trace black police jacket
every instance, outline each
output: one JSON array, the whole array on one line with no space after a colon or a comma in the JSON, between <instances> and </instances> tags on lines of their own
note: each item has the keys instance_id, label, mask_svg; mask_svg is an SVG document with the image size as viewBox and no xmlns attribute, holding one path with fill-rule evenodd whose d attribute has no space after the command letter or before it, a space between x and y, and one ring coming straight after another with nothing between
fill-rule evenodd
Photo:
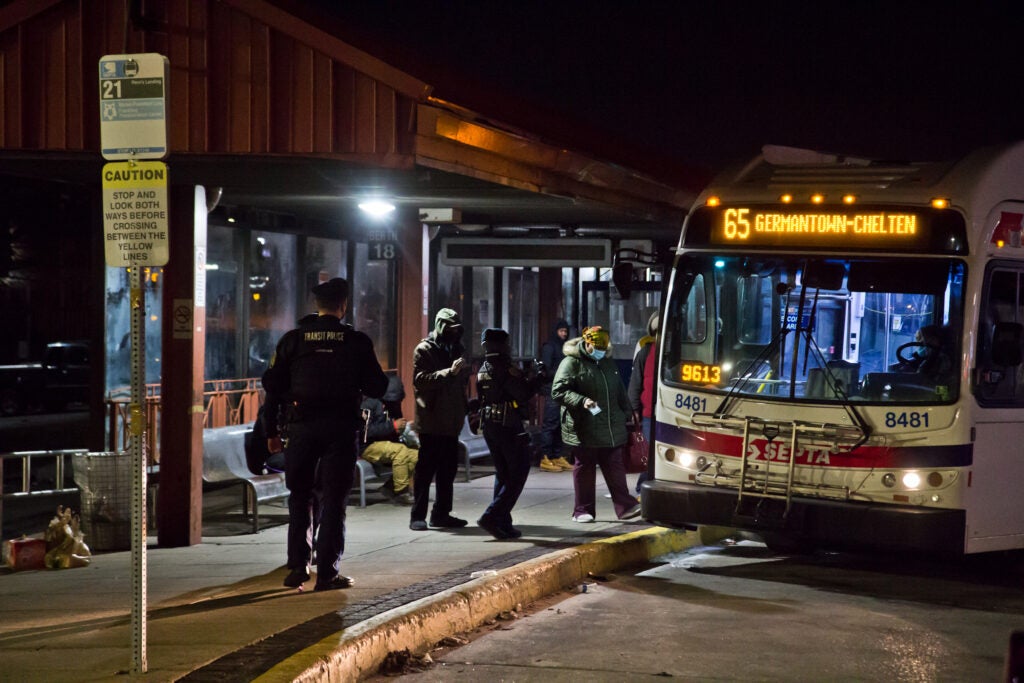
<instances>
[{"instance_id":1,"label":"black police jacket","mask_svg":"<svg viewBox=\"0 0 1024 683\"><path fill-rule=\"evenodd\" d=\"M482 414L486 416L492 412L502 416L501 422L506 426L511 426L515 420L521 427L521 421L528 417L528 402L535 393L543 379L540 375L527 376L509 357L501 355L488 355L477 374L477 393L480 401ZM485 416L484 425L488 422Z\"/></svg>"},{"instance_id":2,"label":"black police jacket","mask_svg":"<svg viewBox=\"0 0 1024 683\"><path fill-rule=\"evenodd\" d=\"M389 383L377 360L370 338L331 315L321 315L316 319L286 333L279 342L269 368L263 374L262 381L266 394L264 417L267 437L278 436L283 420L300 420L309 417L336 416L339 420L339 427L357 429L361 422L360 403L363 396L382 397ZM287 415L281 408L287 407Z\"/></svg>"}]
</instances>

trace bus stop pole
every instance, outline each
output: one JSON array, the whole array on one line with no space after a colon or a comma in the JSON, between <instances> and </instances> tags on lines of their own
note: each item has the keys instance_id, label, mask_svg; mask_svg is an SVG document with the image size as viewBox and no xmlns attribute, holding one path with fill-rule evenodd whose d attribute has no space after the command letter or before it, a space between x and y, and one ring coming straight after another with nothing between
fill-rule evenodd
<instances>
[{"instance_id":1,"label":"bus stop pole","mask_svg":"<svg viewBox=\"0 0 1024 683\"><path fill-rule=\"evenodd\" d=\"M131 523L132 601L131 622L133 643L132 670L133 674L147 673L146 646L147 574L146 551L147 541L146 494L147 480L145 444L146 424L145 400L145 301L143 267L135 266L128 269L130 274L130 337L131 341L130 442L130 458L132 465L132 492Z\"/></svg>"}]
</instances>

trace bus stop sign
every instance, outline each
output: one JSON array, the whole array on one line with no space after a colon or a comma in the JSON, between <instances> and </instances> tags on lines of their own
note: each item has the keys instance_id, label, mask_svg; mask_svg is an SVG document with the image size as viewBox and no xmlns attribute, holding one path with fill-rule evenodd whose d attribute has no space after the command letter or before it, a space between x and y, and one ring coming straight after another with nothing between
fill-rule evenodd
<instances>
[{"instance_id":1,"label":"bus stop sign","mask_svg":"<svg viewBox=\"0 0 1024 683\"><path fill-rule=\"evenodd\" d=\"M165 56L154 53L106 55L99 60L99 78L101 153L106 160L161 159L167 155L167 92L169 61Z\"/></svg>"}]
</instances>

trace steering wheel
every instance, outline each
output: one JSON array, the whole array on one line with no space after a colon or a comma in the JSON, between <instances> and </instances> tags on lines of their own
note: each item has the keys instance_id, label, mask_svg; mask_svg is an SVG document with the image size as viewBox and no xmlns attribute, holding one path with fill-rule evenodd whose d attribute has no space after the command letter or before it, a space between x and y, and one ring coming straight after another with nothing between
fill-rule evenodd
<instances>
[{"instance_id":1,"label":"steering wheel","mask_svg":"<svg viewBox=\"0 0 1024 683\"><path fill-rule=\"evenodd\" d=\"M923 342L916 341L912 341L902 345L897 348L896 353L897 357L902 364L916 367L921 372L924 361L928 361L929 368L928 372L934 372L941 367L943 368L952 366L952 358L947 352L940 348ZM931 355L924 357L915 357L917 356L906 357L903 352L909 348L915 348L930 349Z\"/></svg>"},{"instance_id":2,"label":"steering wheel","mask_svg":"<svg viewBox=\"0 0 1024 683\"><path fill-rule=\"evenodd\" d=\"M897 348L896 355L899 361L903 364L913 364L921 361L921 357L916 355L908 356L904 356L904 351L909 348L920 349L930 349L938 353L938 349L923 342L912 341L903 344Z\"/></svg>"}]
</instances>

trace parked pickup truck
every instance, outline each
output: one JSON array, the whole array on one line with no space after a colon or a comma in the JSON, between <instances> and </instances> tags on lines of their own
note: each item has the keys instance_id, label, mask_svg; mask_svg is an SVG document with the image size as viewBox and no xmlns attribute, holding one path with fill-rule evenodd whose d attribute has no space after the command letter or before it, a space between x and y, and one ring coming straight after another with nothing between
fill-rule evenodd
<instances>
[{"instance_id":1,"label":"parked pickup truck","mask_svg":"<svg viewBox=\"0 0 1024 683\"><path fill-rule=\"evenodd\" d=\"M19 414L31 408L41 407L50 411L62 410L70 403L87 402L90 382L90 358L89 347L86 342L69 341L48 343L43 361L36 363L9 365L0 365L0 414L7 416Z\"/></svg>"}]
</instances>

